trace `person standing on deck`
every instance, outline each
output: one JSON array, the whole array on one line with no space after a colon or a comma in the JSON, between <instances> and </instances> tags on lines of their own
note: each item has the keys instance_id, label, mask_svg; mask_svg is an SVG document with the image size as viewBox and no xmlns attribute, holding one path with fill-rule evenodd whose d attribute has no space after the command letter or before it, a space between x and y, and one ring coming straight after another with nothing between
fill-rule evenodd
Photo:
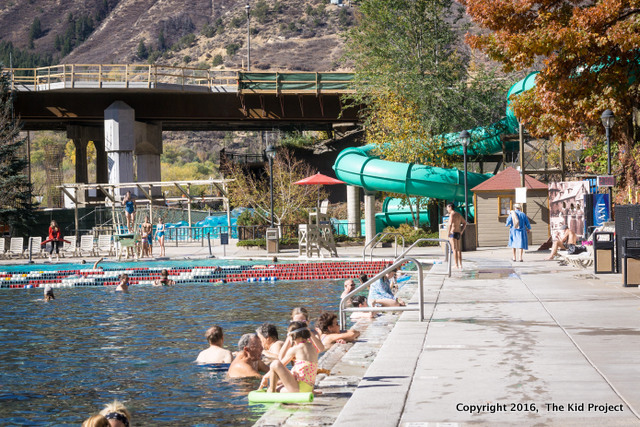
<instances>
[{"instance_id":1,"label":"person standing on deck","mask_svg":"<svg viewBox=\"0 0 640 427\"><path fill-rule=\"evenodd\" d=\"M467 223L460 213L455 211L453 203L449 203L445 206L449 215L447 229L447 233L453 254L456 269L462 269L461 239L462 235L466 229Z\"/></svg>"},{"instance_id":2,"label":"person standing on deck","mask_svg":"<svg viewBox=\"0 0 640 427\"><path fill-rule=\"evenodd\" d=\"M522 212L520 204L515 203L514 206L514 210L511 211L505 225L510 228L508 247L513 248L513 254L512 261L516 261L523 262L523 254L524 250L528 249L528 237L527 232L532 229L529 220L526 214ZM519 249L519 261L517 258L517 249Z\"/></svg>"}]
</instances>

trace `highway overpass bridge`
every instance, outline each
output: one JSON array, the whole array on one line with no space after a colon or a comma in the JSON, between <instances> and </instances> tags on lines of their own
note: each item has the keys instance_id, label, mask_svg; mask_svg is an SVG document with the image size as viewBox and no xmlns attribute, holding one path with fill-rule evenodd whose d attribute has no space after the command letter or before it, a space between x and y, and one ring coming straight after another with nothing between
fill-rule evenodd
<instances>
[{"instance_id":1,"label":"highway overpass bridge","mask_svg":"<svg viewBox=\"0 0 640 427\"><path fill-rule=\"evenodd\" d=\"M86 146L92 140L97 150L97 182L133 182L133 155L137 157L137 177L139 181L160 181L160 156L162 152L162 131L246 130L298 129L303 130L331 130L335 127L356 125L358 118L358 108L344 106L342 95L351 93L352 73L314 73L226 71L152 65L69 64L33 69L10 69L11 83L15 95L15 109L26 130L65 130L76 146L77 159L86 159ZM78 161L76 165L76 183L87 183L87 162Z\"/></svg>"}]
</instances>

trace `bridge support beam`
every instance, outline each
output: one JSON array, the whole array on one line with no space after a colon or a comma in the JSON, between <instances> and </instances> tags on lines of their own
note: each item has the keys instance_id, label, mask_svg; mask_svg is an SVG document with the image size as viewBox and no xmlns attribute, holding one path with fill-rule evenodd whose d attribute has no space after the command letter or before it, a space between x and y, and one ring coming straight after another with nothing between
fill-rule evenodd
<instances>
[{"instance_id":1,"label":"bridge support beam","mask_svg":"<svg viewBox=\"0 0 640 427\"><path fill-rule=\"evenodd\" d=\"M135 111L128 105L121 101L116 101L104 110L104 134L105 148L108 158L108 183L115 184L134 181L133 170L133 158L135 131ZM123 195L129 190L134 189L119 188L116 191Z\"/></svg>"},{"instance_id":2,"label":"bridge support beam","mask_svg":"<svg viewBox=\"0 0 640 427\"><path fill-rule=\"evenodd\" d=\"M161 171L160 158L163 149L162 142L162 127L161 123L149 123L135 122L135 142L136 170L137 180L143 182L148 182L161 181ZM152 188L152 194L156 196L161 196L161 191L160 187ZM143 196L139 193L138 196Z\"/></svg>"},{"instance_id":3,"label":"bridge support beam","mask_svg":"<svg viewBox=\"0 0 640 427\"><path fill-rule=\"evenodd\" d=\"M360 199L360 187L351 185L347 185L347 200L348 222L348 235L351 237L356 237L361 235L361 222Z\"/></svg>"},{"instance_id":4,"label":"bridge support beam","mask_svg":"<svg viewBox=\"0 0 640 427\"><path fill-rule=\"evenodd\" d=\"M367 242L371 241L376 235L375 214L375 192L370 192L365 190L364 200L365 208L365 233Z\"/></svg>"},{"instance_id":5,"label":"bridge support beam","mask_svg":"<svg viewBox=\"0 0 640 427\"><path fill-rule=\"evenodd\" d=\"M75 183L89 183L88 170L88 160L87 156L88 152L88 143L93 142L97 152L96 166L97 170L97 182L107 182L98 180L105 175L106 167L106 156L104 152L104 132L102 128L90 126L69 125L67 128L67 137L73 141L76 150L75 157ZM81 192L78 195L79 202L84 202L87 195Z\"/></svg>"}]
</instances>

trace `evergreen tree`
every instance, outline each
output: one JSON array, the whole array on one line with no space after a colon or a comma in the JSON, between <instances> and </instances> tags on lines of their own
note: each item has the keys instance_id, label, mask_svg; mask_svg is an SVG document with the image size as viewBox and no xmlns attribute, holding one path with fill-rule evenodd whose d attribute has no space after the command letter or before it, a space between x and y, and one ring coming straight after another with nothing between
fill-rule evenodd
<instances>
[{"instance_id":1,"label":"evergreen tree","mask_svg":"<svg viewBox=\"0 0 640 427\"><path fill-rule=\"evenodd\" d=\"M138 45L137 52L137 56L141 59L147 59L149 55L149 52L145 44L144 39L141 39Z\"/></svg>"},{"instance_id":2,"label":"evergreen tree","mask_svg":"<svg viewBox=\"0 0 640 427\"><path fill-rule=\"evenodd\" d=\"M23 153L24 149L25 139L21 139L19 133L19 126L13 115L13 104L8 75L0 70L0 223L5 223L12 227L14 235L20 235L29 234L29 230L35 221L34 208L32 201L32 189L25 172L29 162Z\"/></svg>"}]
</instances>

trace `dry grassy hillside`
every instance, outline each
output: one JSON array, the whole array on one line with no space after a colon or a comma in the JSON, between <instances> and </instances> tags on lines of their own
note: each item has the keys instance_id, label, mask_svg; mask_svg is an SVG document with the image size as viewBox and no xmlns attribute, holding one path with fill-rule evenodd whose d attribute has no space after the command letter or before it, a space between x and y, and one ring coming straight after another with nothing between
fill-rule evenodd
<instances>
[{"instance_id":1,"label":"dry grassy hillside","mask_svg":"<svg viewBox=\"0 0 640 427\"><path fill-rule=\"evenodd\" d=\"M25 52L52 55L54 63L113 63L152 62L180 66L240 68L246 63L247 28L245 0L5 0L0 2L0 42L9 42ZM354 22L354 7L330 5L328 0L251 0L251 69L282 69L312 71L348 69L348 65L340 63L343 41L340 34Z\"/></svg>"}]
</instances>

